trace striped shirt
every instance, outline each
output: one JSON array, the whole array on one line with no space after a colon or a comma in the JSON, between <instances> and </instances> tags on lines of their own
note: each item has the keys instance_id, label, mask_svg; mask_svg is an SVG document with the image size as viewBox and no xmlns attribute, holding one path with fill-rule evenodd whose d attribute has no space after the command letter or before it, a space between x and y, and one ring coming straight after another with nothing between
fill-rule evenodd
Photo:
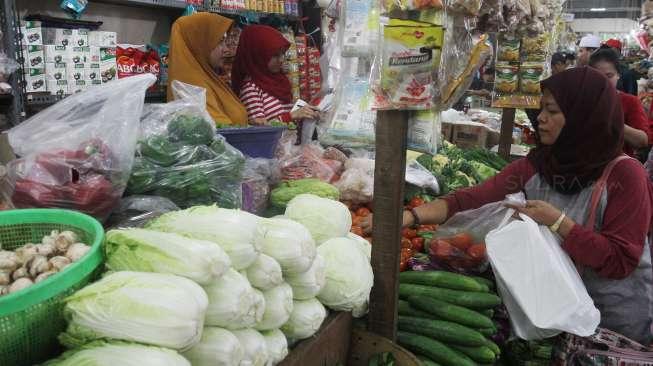
<instances>
[{"instance_id":1,"label":"striped shirt","mask_svg":"<svg viewBox=\"0 0 653 366\"><path fill-rule=\"evenodd\" d=\"M240 91L240 100L247 109L249 120L252 121L258 118L263 118L267 120L278 119L284 122L290 122L290 112L293 104L283 104L280 100L264 91L249 79L247 79Z\"/></svg>"}]
</instances>

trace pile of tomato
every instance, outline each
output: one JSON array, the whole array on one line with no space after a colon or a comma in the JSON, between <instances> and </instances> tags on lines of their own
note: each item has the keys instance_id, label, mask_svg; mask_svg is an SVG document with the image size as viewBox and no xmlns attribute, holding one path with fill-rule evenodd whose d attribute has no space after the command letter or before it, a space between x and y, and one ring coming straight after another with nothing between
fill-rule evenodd
<instances>
[{"instance_id":1,"label":"pile of tomato","mask_svg":"<svg viewBox=\"0 0 653 366\"><path fill-rule=\"evenodd\" d=\"M366 236L361 227L361 221L372 213L371 207L371 203L367 205L354 205L346 203L350 211L352 218L352 227L350 232L362 237L367 240L368 240L371 244L372 240L371 236Z\"/></svg>"},{"instance_id":2,"label":"pile of tomato","mask_svg":"<svg viewBox=\"0 0 653 366\"><path fill-rule=\"evenodd\" d=\"M473 237L470 234L462 232L450 237L433 239L429 242L429 253L439 264L450 267L457 270L468 270L476 268L485 263L487 256L485 243L481 242L475 242Z\"/></svg>"}]
</instances>

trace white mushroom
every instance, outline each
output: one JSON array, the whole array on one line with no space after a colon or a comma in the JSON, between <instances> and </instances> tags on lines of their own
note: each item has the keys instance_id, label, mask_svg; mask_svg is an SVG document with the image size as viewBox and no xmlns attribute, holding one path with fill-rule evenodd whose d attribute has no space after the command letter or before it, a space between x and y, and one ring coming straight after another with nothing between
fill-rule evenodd
<instances>
[{"instance_id":1,"label":"white mushroom","mask_svg":"<svg viewBox=\"0 0 653 366\"><path fill-rule=\"evenodd\" d=\"M55 244L56 248L59 253L65 253L71 245L77 242L77 236L74 232L70 231L65 231L58 234L55 238Z\"/></svg>"},{"instance_id":2,"label":"white mushroom","mask_svg":"<svg viewBox=\"0 0 653 366\"><path fill-rule=\"evenodd\" d=\"M85 244L81 243L74 243L76 244L72 244L66 253L66 257L72 261L73 263L81 258L89 251L91 247Z\"/></svg>"},{"instance_id":3,"label":"white mushroom","mask_svg":"<svg viewBox=\"0 0 653 366\"><path fill-rule=\"evenodd\" d=\"M26 288L32 285L33 283L32 279L26 278L20 278L10 285L8 291L9 293L13 293Z\"/></svg>"},{"instance_id":4,"label":"white mushroom","mask_svg":"<svg viewBox=\"0 0 653 366\"><path fill-rule=\"evenodd\" d=\"M50 268L47 257L40 255L33 256L30 261L25 264L31 277L34 278L40 274L49 270Z\"/></svg>"},{"instance_id":5,"label":"white mushroom","mask_svg":"<svg viewBox=\"0 0 653 366\"><path fill-rule=\"evenodd\" d=\"M38 254L37 251L36 246L33 244L29 243L19 248L15 251L20 263L22 264L27 263L30 259Z\"/></svg>"},{"instance_id":6,"label":"white mushroom","mask_svg":"<svg viewBox=\"0 0 653 366\"><path fill-rule=\"evenodd\" d=\"M28 277L29 275L28 269L25 267L21 267L17 269L12 273L12 279L15 281L19 279Z\"/></svg>"},{"instance_id":7,"label":"white mushroom","mask_svg":"<svg viewBox=\"0 0 653 366\"><path fill-rule=\"evenodd\" d=\"M9 286L0 286L0 296L5 295L7 294L9 290Z\"/></svg>"},{"instance_id":8,"label":"white mushroom","mask_svg":"<svg viewBox=\"0 0 653 366\"><path fill-rule=\"evenodd\" d=\"M11 280L11 274L8 272L0 271L0 286L5 286L10 284Z\"/></svg>"},{"instance_id":9,"label":"white mushroom","mask_svg":"<svg viewBox=\"0 0 653 366\"><path fill-rule=\"evenodd\" d=\"M58 273L55 271L48 271L40 274L35 278L34 283L38 283L46 279L52 275Z\"/></svg>"},{"instance_id":10,"label":"white mushroom","mask_svg":"<svg viewBox=\"0 0 653 366\"><path fill-rule=\"evenodd\" d=\"M51 231L51 232L50 236L54 238L54 237L58 236L60 232L58 230L55 230Z\"/></svg>"},{"instance_id":11,"label":"white mushroom","mask_svg":"<svg viewBox=\"0 0 653 366\"><path fill-rule=\"evenodd\" d=\"M71 260L64 256L56 256L49 259L49 261L50 269L54 271L60 271L62 270L71 263Z\"/></svg>"},{"instance_id":12,"label":"white mushroom","mask_svg":"<svg viewBox=\"0 0 653 366\"><path fill-rule=\"evenodd\" d=\"M36 249L38 254L43 256L48 257L54 254L55 250L55 245L53 244L48 243L46 244L36 244Z\"/></svg>"},{"instance_id":13,"label":"white mushroom","mask_svg":"<svg viewBox=\"0 0 653 366\"><path fill-rule=\"evenodd\" d=\"M42 240L42 244L48 244L54 246L55 244L55 237L49 236L44 236Z\"/></svg>"},{"instance_id":14,"label":"white mushroom","mask_svg":"<svg viewBox=\"0 0 653 366\"><path fill-rule=\"evenodd\" d=\"M18 257L15 252L10 251L6 251L2 250L4 251L0 251L0 271L6 271L10 272L14 270L20 266Z\"/></svg>"}]
</instances>

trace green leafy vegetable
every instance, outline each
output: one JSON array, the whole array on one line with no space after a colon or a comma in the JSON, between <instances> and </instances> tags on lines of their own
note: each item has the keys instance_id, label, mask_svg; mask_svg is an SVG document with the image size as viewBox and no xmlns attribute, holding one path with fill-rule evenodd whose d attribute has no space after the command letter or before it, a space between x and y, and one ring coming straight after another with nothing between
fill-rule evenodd
<instances>
[{"instance_id":1,"label":"green leafy vegetable","mask_svg":"<svg viewBox=\"0 0 653 366\"><path fill-rule=\"evenodd\" d=\"M183 142L192 145L210 145L213 140L214 140L215 134L210 122L200 117L184 114L180 114L173 119L168 126L168 133L172 142Z\"/></svg>"},{"instance_id":2,"label":"green leafy vegetable","mask_svg":"<svg viewBox=\"0 0 653 366\"><path fill-rule=\"evenodd\" d=\"M334 200L339 200L340 196L339 190L334 186L330 184L314 178L308 178L293 181L283 182L271 192L270 200L272 204L278 207L284 207L296 196L303 193L315 195L319 197L328 198Z\"/></svg>"}]
</instances>

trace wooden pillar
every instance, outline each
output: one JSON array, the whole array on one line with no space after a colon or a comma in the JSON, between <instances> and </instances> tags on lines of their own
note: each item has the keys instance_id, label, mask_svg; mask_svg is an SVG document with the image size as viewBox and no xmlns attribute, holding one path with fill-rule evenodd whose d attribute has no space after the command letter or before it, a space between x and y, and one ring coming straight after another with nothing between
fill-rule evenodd
<instances>
[{"instance_id":1,"label":"wooden pillar","mask_svg":"<svg viewBox=\"0 0 653 366\"><path fill-rule=\"evenodd\" d=\"M510 154L512 142L512 136L516 111L514 108L503 108L502 113L502 121L501 125L499 145L498 149L498 153L501 157L507 161L510 161Z\"/></svg>"},{"instance_id":2,"label":"wooden pillar","mask_svg":"<svg viewBox=\"0 0 653 366\"><path fill-rule=\"evenodd\" d=\"M374 286L370 297L369 330L394 341L396 337L397 307L398 297L398 278L400 257L401 229L403 217L403 198L405 175L408 120L408 111L383 111L378 113L376 128L376 146L374 192L374 215L372 265L374 272Z\"/></svg>"}]
</instances>

